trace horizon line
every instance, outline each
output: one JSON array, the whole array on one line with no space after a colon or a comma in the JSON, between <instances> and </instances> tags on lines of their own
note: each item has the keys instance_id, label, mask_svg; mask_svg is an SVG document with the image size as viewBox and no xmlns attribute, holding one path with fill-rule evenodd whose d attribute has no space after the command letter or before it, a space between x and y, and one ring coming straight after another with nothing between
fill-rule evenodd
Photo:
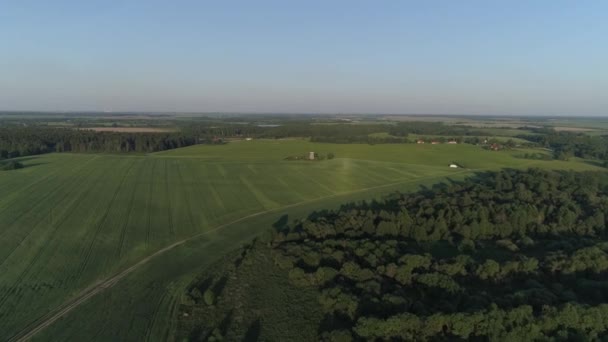
<instances>
[{"instance_id":1,"label":"horizon line","mask_svg":"<svg viewBox=\"0 0 608 342\"><path fill-rule=\"evenodd\" d=\"M553 117L566 118L608 118L608 114L594 115L558 114L474 114L452 113L381 113L377 112L363 113L335 112L300 112L278 111L274 112L254 111L230 112L232 111L174 111L156 110L152 111L136 110L113 111L101 110L26 110L22 109L16 110L10 110L0 109L0 115L13 114L66 114L70 115L81 114L128 115L178 115L182 114L193 115L308 115L331 116L409 116L422 117L426 116L431 117L518 117L523 118L538 117L549 118Z\"/></svg>"}]
</instances>

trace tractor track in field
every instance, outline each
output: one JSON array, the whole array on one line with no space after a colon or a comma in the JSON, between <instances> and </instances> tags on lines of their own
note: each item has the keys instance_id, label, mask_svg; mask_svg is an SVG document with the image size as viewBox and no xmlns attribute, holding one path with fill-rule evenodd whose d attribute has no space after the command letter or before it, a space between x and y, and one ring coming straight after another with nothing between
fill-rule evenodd
<instances>
[{"instance_id":1,"label":"tractor track in field","mask_svg":"<svg viewBox=\"0 0 608 342\"><path fill-rule=\"evenodd\" d=\"M19 243L14 246L9 253L0 260L0 267L4 265L4 264L12 255L23 243L32 233L37 227L39 222L34 225L32 225L30 230L19 240ZM54 194L57 189L63 187L63 182L58 187L44 196L39 196L42 198L38 201L27 210L26 209L25 214L28 214L35 209L36 209L38 204ZM0 233L0 238L1 238L11 229L8 229ZM87 177L81 177L78 179L78 183L75 187L77 188L81 182L81 179L85 179ZM61 197L58 202L63 201L68 195L66 191L66 194ZM20 218L16 218L8 225L10 226L16 222ZM50 225L54 225L52 221ZM72 183L75 184L75 182Z\"/></svg>"},{"instance_id":2,"label":"tractor track in field","mask_svg":"<svg viewBox=\"0 0 608 342\"><path fill-rule=\"evenodd\" d=\"M119 192L122 190L122 186L129 173L133 167L134 163L131 163L128 168L126 172L124 172L118 185L112 195L111 199L106 207L102 216L99 220L95 228L93 236L89 245L85 252L83 260L76 274L75 278L79 279L87 268L95 243L96 242L104 222L106 221L111 208L117 197Z\"/></svg>"},{"instance_id":3,"label":"tractor track in field","mask_svg":"<svg viewBox=\"0 0 608 342\"><path fill-rule=\"evenodd\" d=\"M11 293L11 290L15 289L20 282L29 274L32 268L38 261L44 252L49 248L50 244L48 242L43 245L36 255L30 260L13 283L3 294L0 298L0 307L3 306L8 299ZM68 209L59 217L59 221L51 224L51 230L48 236L49 240L53 238L56 232L69 217L66 213L71 211L72 207L79 204L78 200L87 194L87 191L83 191L78 194L78 196L69 202ZM30 235L35 228L34 226L11 251L5 259L0 264L1 267ZM81 177L76 184L74 188L78 188L80 184L87 178L85 177ZM60 203L68 197L68 192L66 192L57 203Z\"/></svg>"},{"instance_id":4,"label":"tractor track in field","mask_svg":"<svg viewBox=\"0 0 608 342\"><path fill-rule=\"evenodd\" d=\"M327 186L321 183L312 177L305 174L305 173L298 169L297 169L294 171L302 176L302 177L307 179L310 183L314 183L315 184L321 188L327 191L332 195L334 195L337 193L336 192Z\"/></svg>"},{"instance_id":5,"label":"tractor track in field","mask_svg":"<svg viewBox=\"0 0 608 342\"><path fill-rule=\"evenodd\" d=\"M12 220L7 226L11 226L21 217L28 214L38 207L38 205L42 203L52 196L60 189L64 187L64 183L60 183L58 186L54 187L49 191L47 191L44 195L40 196L34 201L29 205L27 210L19 216ZM95 159L94 158L74 169L73 175L78 173L77 172L84 168L89 162ZM3 207L5 208L0 209L0 214L2 214L6 211L8 207ZM0 232L0 238L5 234L7 234L8 230ZM80 176L79 180L85 177ZM25 189L30 187L28 185ZM50 177L46 177L45 180L48 178ZM38 182L34 182L37 184Z\"/></svg>"},{"instance_id":6,"label":"tractor track in field","mask_svg":"<svg viewBox=\"0 0 608 342\"><path fill-rule=\"evenodd\" d=\"M124 223L121 227L120 236L117 251L117 260L119 260L122 255L122 250L123 250L127 227L131 218L131 213L133 206L135 195L137 188L137 183L132 188L128 205L127 210L127 216Z\"/></svg>"},{"instance_id":7,"label":"tractor track in field","mask_svg":"<svg viewBox=\"0 0 608 342\"><path fill-rule=\"evenodd\" d=\"M173 217L171 201L170 199L168 202L167 200L167 212L169 224L169 232L171 236L175 236L175 230L173 221ZM165 188L166 196L168 197L170 196L169 175L169 170L168 163L166 160L164 164L165 180Z\"/></svg>"},{"instance_id":8,"label":"tractor track in field","mask_svg":"<svg viewBox=\"0 0 608 342\"><path fill-rule=\"evenodd\" d=\"M151 215L152 209L151 211L152 201L152 195L154 187L154 182L150 181L149 185L148 190L149 197L147 198L146 205L147 214L146 233L146 240L145 242L146 248L149 248L151 232ZM156 166L156 162L157 161L153 160L150 172L153 176Z\"/></svg>"},{"instance_id":9,"label":"tractor track in field","mask_svg":"<svg viewBox=\"0 0 608 342\"><path fill-rule=\"evenodd\" d=\"M188 194L190 191L190 187L189 187L185 184L180 164L176 165L176 166L178 178L180 183L185 190L184 193L184 200L186 205L188 218L191 225L195 225L194 219L192 215L192 209L190 200Z\"/></svg>"},{"instance_id":10,"label":"tractor track in field","mask_svg":"<svg viewBox=\"0 0 608 342\"><path fill-rule=\"evenodd\" d=\"M148 323L146 331L146 335L143 341L150 341L151 339L152 332L155 321L157 320L158 314L163 303L163 302L167 296L167 294L165 291L160 297L157 301L154 306L154 310Z\"/></svg>"},{"instance_id":11,"label":"tractor track in field","mask_svg":"<svg viewBox=\"0 0 608 342\"><path fill-rule=\"evenodd\" d=\"M151 254L129 267L109 278L101 280L86 288L74 297L66 301L55 310L48 313L38 318L23 329L8 339L11 342L16 341L21 342L28 341L40 332L54 323L98 294L114 286L120 281L153 259L177 247L201 237L220 230L245 220L260 216L266 214L328 199L357 193L416 182L426 179L441 178L448 176L470 172L475 170L470 169L457 172L450 172L442 174L399 181L387 184L376 186L325 196L257 212L218 226L209 230L175 242Z\"/></svg>"},{"instance_id":12,"label":"tractor track in field","mask_svg":"<svg viewBox=\"0 0 608 342\"><path fill-rule=\"evenodd\" d=\"M54 233L59 229L60 225L68 219L68 215L66 213L70 212L73 207L78 204L78 200L87 194L87 191L83 191L78 193L77 197L69 201L67 210L59 216L59 221L50 224L52 230L48 237L49 239L53 238ZM40 223L38 222L33 226L19 242L19 243L15 245L4 259L0 261L0 266L3 266L4 264L32 233ZM37 253L22 272L16 282L11 288L15 287L17 283L25 277L35 262L39 259L40 253ZM80 177L77 181L73 182L73 188L79 189L81 183L85 181L86 177ZM66 192L56 203L60 203L67 199L70 193ZM4 295L0 300L0 306L2 306L5 300ZM47 249L48 243L42 247L42 251ZM31 209L26 212L30 213ZM64 185L60 185L61 188Z\"/></svg>"},{"instance_id":13,"label":"tractor track in field","mask_svg":"<svg viewBox=\"0 0 608 342\"><path fill-rule=\"evenodd\" d=\"M62 170L63 169L59 168L57 170L53 172L48 174L42 178L39 179L31 183L20 189L19 190L18 192L24 192L38 184L42 183L46 181L57 174L61 172ZM98 158L98 156L96 156L83 163L73 171L78 170L79 170L92 161ZM2 213L7 210L11 202L10 201L6 203L8 204L0 207L0 213ZM45 199L40 199L35 203L37 204L43 201Z\"/></svg>"}]
</instances>

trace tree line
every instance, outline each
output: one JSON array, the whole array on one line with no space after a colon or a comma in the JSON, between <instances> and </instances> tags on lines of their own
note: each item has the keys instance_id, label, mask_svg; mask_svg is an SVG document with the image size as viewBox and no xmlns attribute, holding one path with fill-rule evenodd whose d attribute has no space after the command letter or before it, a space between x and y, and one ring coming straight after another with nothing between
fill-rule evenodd
<instances>
[{"instance_id":1,"label":"tree line","mask_svg":"<svg viewBox=\"0 0 608 342\"><path fill-rule=\"evenodd\" d=\"M110 153L123 152L154 152L192 145L198 143L213 143L211 140L198 139L193 136L177 132L171 133L134 133L112 132L96 132L88 130L79 130L64 128L51 128L33 126L29 127L20 127L0 128L0 159L13 158L23 156L55 152L106 152Z\"/></svg>"},{"instance_id":2,"label":"tree line","mask_svg":"<svg viewBox=\"0 0 608 342\"><path fill-rule=\"evenodd\" d=\"M519 135L518 137L535 143L543 147L551 149L556 159L565 160L571 157L577 157L591 159L608 160L608 136L593 136L581 133L565 132L557 132L553 130L541 130L542 134L528 135Z\"/></svg>"},{"instance_id":3,"label":"tree line","mask_svg":"<svg viewBox=\"0 0 608 342\"><path fill-rule=\"evenodd\" d=\"M275 139L293 137L310 137L312 141L336 143L400 143L407 142L408 134L456 136L483 136L487 134L480 130L465 126L449 126L439 122L411 122L392 124L394 123L347 123L333 122L327 123L311 122L311 120L289 120L285 121L276 121L276 124L262 125L247 123L221 122L213 123L194 123L182 129L196 136L239 137L246 137ZM373 136L374 133L388 133L388 136Z\"/></svg>"}]
</instances>

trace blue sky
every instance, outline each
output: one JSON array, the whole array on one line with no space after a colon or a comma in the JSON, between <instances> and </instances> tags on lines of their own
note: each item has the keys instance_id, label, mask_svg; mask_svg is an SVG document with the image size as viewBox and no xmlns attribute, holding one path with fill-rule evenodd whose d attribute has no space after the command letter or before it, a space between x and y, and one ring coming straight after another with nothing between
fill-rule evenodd
<instances>
[{"instance_id":1,"label":"blue sky","mask_svg":"<svg viewBox=\"0 0 608 342\"><path fill-rule=\"evenodd\" d=\"M306 1L40 1L0 1L0 110L92 110L137 111L371 113L538 115L608 115L608 1L342 1L338 0Z\"/></svg>"}]
</instances>

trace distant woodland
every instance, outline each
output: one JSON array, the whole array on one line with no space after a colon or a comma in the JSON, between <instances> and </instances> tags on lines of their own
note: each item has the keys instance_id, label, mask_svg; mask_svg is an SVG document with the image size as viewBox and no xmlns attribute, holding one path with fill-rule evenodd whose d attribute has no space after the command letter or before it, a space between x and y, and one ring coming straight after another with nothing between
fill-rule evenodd
<instances>
[{"instance_id":1,"label":"distant woodland","mask_svg":"<svg viewBox=\"0 0 608 342\"><path fill-rule=\"evenodd\" d=\"M566 132L556 132L552 130L545 130L536 130L542 134L532 135L523 135L517 136L541 146L552 149L556 159L565 160L571 157L576 157L594 159L608 160L608 136L591 136L586 134Z\"/></svg>"},{"instance_id":2,"label":"distant woodland","mask_svg":"<svg viewBox=\"0 0 608 342\"><path fill-rule=\"evenodd\" d=\"M294 137L310 137L312 141L331 143L406 143L408 134L419 134L452 136L465 136L484 135L481 131L468 127L450 126L435 122L414 122L390 124L384 123L351 124L342 122L318 124L312 123L308 120L294 121L280 122L280 124L263 126L257 125L245 125L226 122L221 125L203 125L188 127L188 131L197 136L211 136L228 137L243 136L272 139ZM387 133L386 137L374 136L373 133Z\"/></svg>"},{"instance_id":3,"label":"distant woodland","mask_svg":"<svg viewBox=\"0 0 608 342\"><path fill-rule=\"evenodd\" d=\"M97 132L86 130L79 130L64 128L20 127L0 128L0 159L12 158L54 152L102 152L110 153L125 152L154 152L192 145L197 142L193 137L178 133L129 133L107 132Z\"/></svg>"},{"instance_id":4,"label":"distant woodland","mask_svg":"<svg viewBox=\"0 0 608 342\"><path fill-rule=\"evenodd\" d=\"M154 152L198 144L221 144L231 139L256 138L272 139L289 138L308 138L313 142L346 144L353 143L378 144L394 144L415 142L407 136L413 134L419 137L426 135L433 137L429 139L417 138L428 142L445 143L449 141L506 149L514 148L518 146L531 147L543 147L549 150L552 158L563 160L573 157L600 160L608 166L608 136L591 136L583 133L559 132L546 128L528 128L516 137L528 142L516 143L512 140L500 141L488 135L483 130L472 127L447 125L437 122L378 123L352 124L340 122L334 123L317 124L308 120L290 120L276 124L263 125L235 123L229 120L222 121L201 123L195 121L177 124L180 130L172 132L138 133L116 132L99 132L68 128L56 128L34 124L27 126L0 126L0 159L54 152L94 152L117 153L136 152L143 153ZM534 134L524 134L530 131Z\"/></svg>"}]
</instances>

